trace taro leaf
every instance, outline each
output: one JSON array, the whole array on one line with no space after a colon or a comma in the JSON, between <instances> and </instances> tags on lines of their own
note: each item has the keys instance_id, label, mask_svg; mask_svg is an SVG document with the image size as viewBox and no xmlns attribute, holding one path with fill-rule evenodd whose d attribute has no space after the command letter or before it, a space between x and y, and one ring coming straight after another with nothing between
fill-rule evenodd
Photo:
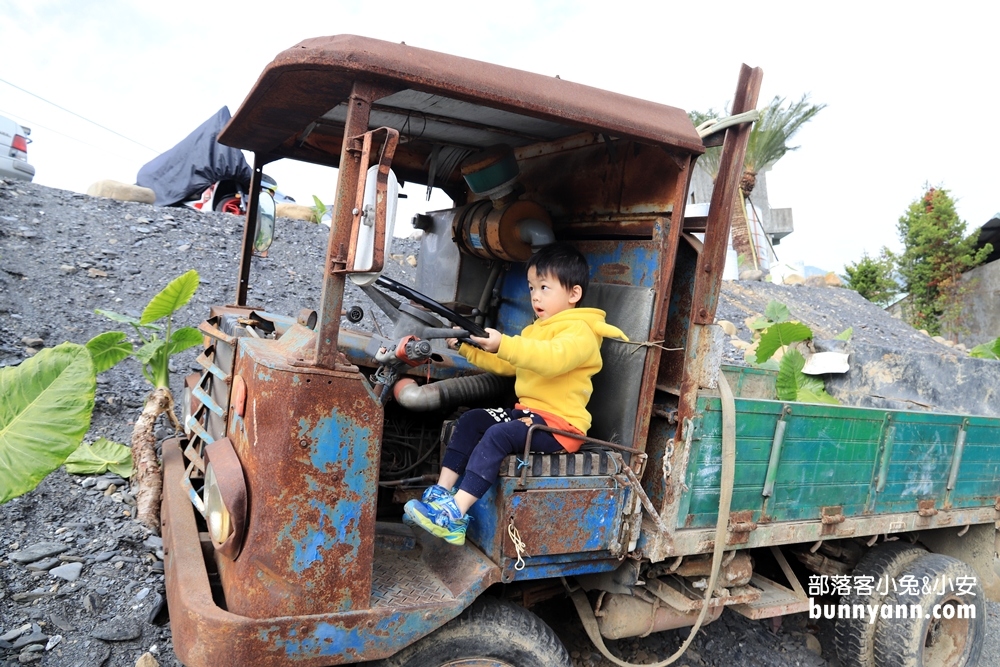
<instances>
[{"instance_id":1,"label":"taro leaf","mask_svg":"<svg viewBox=\"0 0 1000 667\"><path fill-rule=\"evenodd\" d=\"M101 373L111 368L124 359L132 354L133 349L132 344L128 341L124 332L113 331L100 334L89 340L86 346L92 357L96 373Z\"/></svg>"},{"instance_id":2,"label":"taro leaf","mask_svg":"<svg viewBox=\"0 0 1000 667\"><path fill-rule=\"evenodd\" d=\"M79 445L90 424L96 387L96 375L91 355L82 344L64 343L54 348L44 349L19 365L0 369L0 503L30 491L47 475L58 467Z\"/></svg>"},{"instance_id":3,"label":"taro leaf","mask_svg":"<svg viewBox=\"0 0 1000 667\"><path fill-rule=\"evenodd\" d=\"M972 348L969 352L970 356L978 358L995 359L1000 359L1000 336L996 340L978 345Z\"/></svg>"},{"instance_id":4,"label":"taro leaf","mask_svg":"<svg viewBox=\"0 0 1000 667\"><path fill-rule=\"evenodd\" d=\"M768 327L761 335L757 351L757 363L764 363L782 346L812 338L812 333L810 328L798 322L780 322Z\"/></svg>"},{"instance_id":5,"label":"taro leaf","mask_svg":"<svg viewBox=\"0 0 1000 667\"><path fill-rule=\"evenodd\" d=\"M146 364L151 363L153 358L160 349L164 347L165 341L156 337L154 338L135 351L135 356L141 363Z\"/></svg>"},{"instance_id":6,"label":"taro leaf","mask_svg":"<svg viewBox=\"0 0 1000 667\"><path fill-rule=\"evenodd\" d=\"M167 286L151 299L144 310L140 319L141 324L147 324L171 315L188 302L198 288L200 280L197 271L192 269L171 281Z\"/></svg>"},{"instance_id":7,"label":"taro leaf","mask_svg":"<svg viewBox=\"0 0 1000 667\"><path fill-rule=\"evenodd\" d=\"M197 329L190 327L184 327L177 330L172 333L169 341L168 355L172 355L176 353L202 344L204 339L202 333Z\"/></svg>"},{"instance_id":8,"label":"taro leaf","mask_svg":"<svg viewBox=\"0 0 1000 667\"><path fill-rule=\"evenodd\" d=\"M160 329L162 326L155 324L144 324L138 319L134 317L110 311L100 309L96 309L95 313L103 316L116 322L133 325L137 327L141 326L148 329Z\"/></svg>"},{"instance_id":9,"label":"taro leaf","mask_svg":"<svg viewBox=\"0 0 1000 667\"><path fill-rule=\"evenodd\" d=\"M68 473L84 475L101 474L109 470L114 473L126 479L131 475L133 463L131 450L123 444L100 438L91 445L82 444L66 459L65 464Z\"/></svg>"},{"instance_id":10,"label":"taro leaf","mask_svg":"<svg viewBox=\"0 0 1000 667\"><path fill-rule=\"evenodd\" d=\"M799 351L794 349L790 349L785 352L780 363L776 383L776 392L779 400L813 403L820 403L839 404L839 401L827 393L821 379L803 374L802 369L805 364L805 359Z\"/></svg>"},{"instance_id":11,"label":"taro leaf","mask_svg":"<svg viewBox=\"0 0 1000 667\"><path fill-rule=\"evenodd\" d=\"M765 315L771 322L778 323L787 322L790 317L790 312L787 306L780 302L772 300L767 305L765 309Z\"/></svg>"},{"instance_id":12,"label":"taro leaf","mask_svg":"<svg viewBox=\"0 0 1000 667\"><path fill-rule=\"evenodd\" d=\"M849 327L834 337L835 340L850 341L853 335L853 327Z\"/></svg>"}]
</instances>

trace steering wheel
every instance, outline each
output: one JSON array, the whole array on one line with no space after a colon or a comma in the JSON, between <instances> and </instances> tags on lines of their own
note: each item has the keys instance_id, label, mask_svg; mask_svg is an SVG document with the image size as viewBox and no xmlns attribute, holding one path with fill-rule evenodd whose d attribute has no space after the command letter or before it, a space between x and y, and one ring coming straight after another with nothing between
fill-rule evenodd
<instances>
[{"instance_id":1,"label":"steering wheel","mask_svg":"<svg viewBox=\"0 0 1000 667\"><path fill-rule=\"evenodd\" d=\"M470 334L477 337L488 337L488 334L484 328L453 310L417 291L405 285L384 276L379 276L376 281L377 284L395 293L412 301L445 318L454 324L464 329Z\"/></svg>"}]
</instances>

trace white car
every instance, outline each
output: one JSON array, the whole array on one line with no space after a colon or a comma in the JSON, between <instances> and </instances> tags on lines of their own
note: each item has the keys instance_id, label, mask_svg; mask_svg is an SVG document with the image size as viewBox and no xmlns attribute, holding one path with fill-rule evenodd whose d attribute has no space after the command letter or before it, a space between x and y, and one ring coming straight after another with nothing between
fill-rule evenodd
<instances>
[{"instance_id":1,"label":"white car","mask_svg":"<svg viewBox=\"0 0 1000 667\"><path fill-rule=\"evenodd\" d=\"M29 141L30 130L7 118L0 116L0 178L32 181L35 174L35 169L27 160L27 148Z\"/></svg>"}]
</instances>

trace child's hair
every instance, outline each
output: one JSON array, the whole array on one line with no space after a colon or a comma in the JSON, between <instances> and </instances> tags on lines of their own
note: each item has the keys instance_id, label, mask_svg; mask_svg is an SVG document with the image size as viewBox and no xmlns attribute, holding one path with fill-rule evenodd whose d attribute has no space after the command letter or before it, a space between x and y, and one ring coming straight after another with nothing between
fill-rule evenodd
<instances>
[{"instance_id":1,"label":"child's hair","mask_svg":"<svg viewBox=\"0 0 1000 667\"><path fill-rule=\"evenodd\" d=\"M586 294L589 281L589 267L586 259L576 248L566 242L555 242L543 246L529 258L526 264L526 270L534 267L537 275L542 276L554 276L565 289L569 290L577 284L581 287L581 300Z\"/></svg>"}]
</instances>

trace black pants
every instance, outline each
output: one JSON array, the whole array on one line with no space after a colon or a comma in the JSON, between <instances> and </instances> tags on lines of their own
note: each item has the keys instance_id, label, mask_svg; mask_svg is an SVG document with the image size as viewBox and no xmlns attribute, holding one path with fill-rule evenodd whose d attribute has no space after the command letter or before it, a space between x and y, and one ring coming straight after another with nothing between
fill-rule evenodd
<instances>
[{"instance_id":1,"label":"black pants","mask_svg":"<svg viewBox=\"0 0 1000 667\"><path fill-rule=\"evenodd\" d=\"M544 420L538 415L526 410L492 408L469 410L459 418L443 458L442 466L464 475L460 488L479 499L485 494L497 479L501 463L507 455L523 453L529 425L520 420L529 416L533 424L545 424ZM548 431L535 431L532 437L531 451L555 453L566 451Z\"/></svg>"}]
</instances>

